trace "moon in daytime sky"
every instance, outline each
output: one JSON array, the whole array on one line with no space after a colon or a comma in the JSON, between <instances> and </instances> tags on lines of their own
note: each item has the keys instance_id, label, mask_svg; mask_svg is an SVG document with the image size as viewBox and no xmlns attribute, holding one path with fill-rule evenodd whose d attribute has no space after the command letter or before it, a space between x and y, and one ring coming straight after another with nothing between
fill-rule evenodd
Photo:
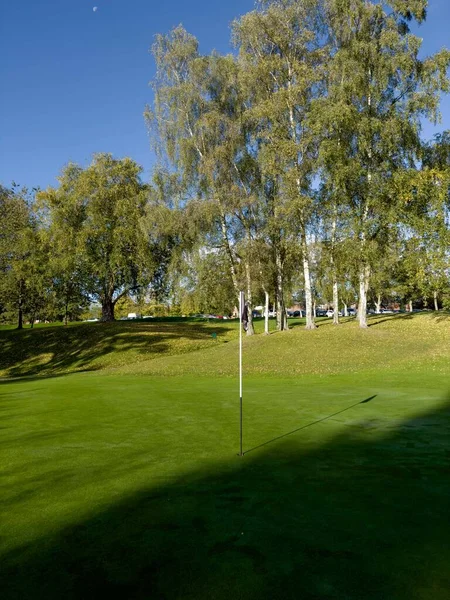
<instances>
[{"instance_id":1,"label":"moon in daytime sky","mask_svg":"<svg viewBox=\"0 0 450 600\"><path fill-rule=\"evenodd\" d=\"M93 8L93 12L97 12L98 8L99 7L95 6Z\"/></svg>"}]
</instances>

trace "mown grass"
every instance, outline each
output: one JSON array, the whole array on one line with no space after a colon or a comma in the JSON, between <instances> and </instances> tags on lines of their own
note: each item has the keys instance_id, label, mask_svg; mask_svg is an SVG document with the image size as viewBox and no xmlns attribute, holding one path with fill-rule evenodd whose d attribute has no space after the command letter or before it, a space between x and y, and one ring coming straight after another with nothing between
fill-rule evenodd
<instances>
[{"instance_id":1,"label":"mown grass","mask_svg":"<svg viewBox=\"0 0 450 600\"><path fill-rule=\"evenodd\" d=\"M202 599L343 598L447 599L450 586L449 514L450 480L450 321L447 315L419 314L411 318L373 317L369 331L360 331L352 321L337 328L324 320L317 331L305 332L299 324L289 332L245 339L244 420L244 457L238 457L237 326L231 322L180 322L92 324L0 334L2 373L10 376L0 383L0 523L0 586L3 598L29 599L130 598ZM41 357L41 368L32 358Z\"/></svg>"},{"instance_id":2,"label":"mown grass","mask_svg":"<svg viewBox=\"0 0 450 600\"><path fill-rule=\"evenodd\" d=\"M163 319L150 322L81 323L66 327L49 327L36 330L0 331L0 376L50 375L89 370L118 371L135 374L180 375L186 374L235 376L238 330L238 323L234 321L186 319ZM369 318L369 330L361 330L354 319L346 319L340 327L333 326L330 319L320 319L317 331L304 331L302 319L291 319L291 331L276 333L274 320L270 323L272 332L271 336L258 335L245 339L245 369L248 374L286 374L299 375L308 373L325 374L351 372L374 368L393 369L427 361L439 365L448 354L450 322L449 313L425 313L412 315L382 315ZM263 333L264 323L258 319L255 324L257 333Z\"/></svg>"}]
</instances>

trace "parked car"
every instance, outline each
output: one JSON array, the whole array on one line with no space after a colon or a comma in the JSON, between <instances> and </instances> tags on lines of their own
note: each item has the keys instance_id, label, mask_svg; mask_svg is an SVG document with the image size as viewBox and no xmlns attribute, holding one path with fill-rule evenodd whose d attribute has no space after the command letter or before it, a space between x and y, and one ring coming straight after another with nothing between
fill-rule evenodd
<instances>
[{"instance_id":1,"label":"parked car","mask_svg":"<svg viewBox=\"0 0 450 600\"><path fill-rule=\"evenodd\" d=\"M327 311L322 309L317 309L316 312L316 317L326 317L327 315Z\"/></svg>"}]
</instances>

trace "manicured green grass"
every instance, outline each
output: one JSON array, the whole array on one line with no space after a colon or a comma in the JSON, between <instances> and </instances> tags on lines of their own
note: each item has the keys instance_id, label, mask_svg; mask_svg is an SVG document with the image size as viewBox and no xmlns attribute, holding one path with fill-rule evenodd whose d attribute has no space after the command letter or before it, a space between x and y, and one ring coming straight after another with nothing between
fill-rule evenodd
<instances>
[{"instance_id":1,"label":"manicured green grass","mask_svg":"<svg viewBox=\"0 0 450 600\"><path fill-rule=\"evenodd\" d=\"M244 457L239 457L238 406L236 371L237 329L231 322L208 324L162 322L150 326L127 322L105 327L99 323L54 330L67 337L52 338L45 328L25 338L5 332L1 334L15 356L0 351L4 374L35 373L31 377L0 382L0 522L0 562L2 598L154 598L179 599L344 598L447 599L450 586L449 514L450 480L450 322L444 315L418 315L411 319L375 319L369 331L360 331L352 322L335 329L326 320L315 333L296 327L289 333L245 339ZM32 365L33 354L40 356L46 346L39 338L44 336L50 358L41 368L20 366L19 353ZM59 375L63 370L97 369L93 372ZM17 340L27 340L29 349L21 350ZM211 330L219 333L217 341L210 337Z\"/></svg>"}]
</instances>

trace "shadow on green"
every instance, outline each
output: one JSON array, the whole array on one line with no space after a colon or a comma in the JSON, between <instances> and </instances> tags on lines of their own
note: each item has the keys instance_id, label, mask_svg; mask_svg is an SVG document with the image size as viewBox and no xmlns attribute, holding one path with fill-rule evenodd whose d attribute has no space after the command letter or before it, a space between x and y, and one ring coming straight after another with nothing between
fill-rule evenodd
<instances>
[{"instance_id":1,"label":"shadow on green","mask_svg":"<svg viewBox=\"0 0 450 600\"><path fill-rule=\"evenodd\" d=\"M379 433L369 432L374 424L363 416L369 398L361 402L361 415L324 444L307 448L298 444L299 436L309 435L315 428L328 427L333 415L309 424L307 432L299 429L268 446L213 468L187 473L171 483L150 486L120 501L70 527L51 534L1 557L3 599L151 598L156 599L319 599L447 599L450 586L449 506L450 488L450 398L441 408L393 425ZM130 456L124 466L131 472L143 468L142 463Z\"/></svg>"}]
</instances>

